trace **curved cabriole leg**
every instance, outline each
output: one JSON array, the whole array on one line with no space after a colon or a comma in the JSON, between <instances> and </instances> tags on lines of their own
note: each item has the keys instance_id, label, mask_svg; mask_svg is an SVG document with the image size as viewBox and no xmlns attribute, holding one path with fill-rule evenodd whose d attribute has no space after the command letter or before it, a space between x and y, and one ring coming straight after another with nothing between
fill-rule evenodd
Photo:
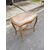
<instances>
[{"instance_id":1,"label":"curved cabriole leg","mask_svg":"<svg viewBox=\"0 0 50 50\"><path fill-rule=\"evenodd\" d=\"M12 24L15 30L15 36L17 33L17 31L13 23Z\"/></svg>"},{"instance_id":2,"label":"curved cabriole leg","mask_svg":"<svg viewBox=\"0 0 50 50\"><path fill-rule=\"evenodd\" d=\"M23 38L23 34L21 30L20 33L22 40Z\"/></svg>"},{"instance_id":3,"label":"curved cabriole leg","mask_svg":"<svg viewBox=\"0 0 50 50\"><path fill-rule=\"evenodd\" d=\"M33 32L35 32L35 28L37 21L38 16L37 15L33 28Z\"/></svg>"},{"instance_id":4,"label":"curved cabriole leg","mask_svg":"<svg viewBox=\"0 0 50 50\"><path fill-rule=\"evenodd\" d=\"M20 35L23 40L23 34L21 26L19 30L20 30Z\"/></svg>"}]
</instances>

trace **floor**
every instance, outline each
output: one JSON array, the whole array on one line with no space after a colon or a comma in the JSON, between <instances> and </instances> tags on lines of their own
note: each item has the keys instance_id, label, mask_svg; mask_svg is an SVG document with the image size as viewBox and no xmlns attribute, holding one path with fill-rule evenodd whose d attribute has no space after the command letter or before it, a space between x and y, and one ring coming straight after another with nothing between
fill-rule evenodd
<instances>
[{"instance_id":1,"label":"floor","mask_svg":"<svg viewBox=\"0 0 50 50\"><path fill-rule=\"evenodd\" d=\"M38 21L36 25L36 31L34 33L33 30L31 30L24 32L24 34L23 41L21 38L19 32L15 37L15 31L13 27L10 27L5 30L7 30L6 33L6 50L44 50L44 11L40 11L42 12L38 13Z\"/></svg>"}]
</instances>

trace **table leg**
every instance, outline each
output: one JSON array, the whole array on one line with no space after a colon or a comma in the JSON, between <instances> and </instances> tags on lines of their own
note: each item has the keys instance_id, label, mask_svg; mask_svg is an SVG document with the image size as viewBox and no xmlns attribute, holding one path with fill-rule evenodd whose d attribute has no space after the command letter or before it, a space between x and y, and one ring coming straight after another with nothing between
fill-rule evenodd
<instances>
[{"instance_id":1,"label":"table leg","mask_svg":"<svg viewBox=\"0 0 50 50\"><path fill-rule=\"evenodd\" d=\"M13 23L12 24L15 30L15 36L17 33L17 31Z\"/></svg>"},{"instance_id":2,"label":"table leg","mask_svg":"<svg viewBox=\"0 0 50 50\"><path fill-rule=\"evenodd\" d=\"M20 35L23 40L23 32L21 31L23 31L21 27L20 27L19 31L20 29Z\"/></svg>"},{"instance_id":3,"label":"table leg","mask_svg":"<svg viewBox=\"0 0 50 50\"><path fill-rule=\"evenodd\" d=\"M37 18L38 18L37 16L33 27L33 32L35 32L35 26L37 22Z\"/></svg>"}]
</instances>

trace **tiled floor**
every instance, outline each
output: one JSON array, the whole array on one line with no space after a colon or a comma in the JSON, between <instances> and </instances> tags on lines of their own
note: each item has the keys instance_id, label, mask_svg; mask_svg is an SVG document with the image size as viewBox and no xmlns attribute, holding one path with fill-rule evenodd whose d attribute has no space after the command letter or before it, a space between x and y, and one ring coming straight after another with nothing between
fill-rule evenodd
<instances>
[{"instance_id":1,"label":"tiled floor","mask_svg":"<svg viewBox=\"0 0 50 50\"><path fill-rule=\"evenodd\" d=\"M34 32L31 30L25 32L24 35L23 39L25 40L22 40L19 33L15 36L15 32L13 28L14 27L11 27L7 28L7 30L6 37L7 35L6 40L6 49L9 50L44 50L44 45L43 47L44 43L44 27L43 29L44 25L44 12L43 14L44 11L43 11L38 14L39 18L38 16L38 22L36 26L36 31Z\"/></svg>"},{"instance_id":2,"label":"tiled floor","mask_svg":"<svg viewBox=\"0 0 50 50\"><path fill-rule=\"evenodd\" d=\"M13 6L9 6L5 7L7 8L6 12L7 10L6 15L6 19L8 19L14 16L15 16L20 13L25 12L16 7L12 5Z\"/></svg>"},{"instance_id":3,"label":"tiled floor","mask_svg":"<svg viewBox=\"0 0 50 50\"><path fill-rule=\"evenodd\" d=\"M20 5L18 6L24 10L24 11L28 11L33 10L36 8L40 6L42 6L42 4L32 3L24 5Z\"/></svg>"}]
</instances>

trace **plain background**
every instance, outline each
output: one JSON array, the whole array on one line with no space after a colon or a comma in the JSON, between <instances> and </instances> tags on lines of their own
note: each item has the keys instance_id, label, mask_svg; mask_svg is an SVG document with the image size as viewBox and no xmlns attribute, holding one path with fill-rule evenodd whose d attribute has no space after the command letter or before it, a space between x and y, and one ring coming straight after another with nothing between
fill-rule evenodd
<instances>
[{"instance_id":1,"label":"plain background","mask_svg":"<svg viewBox=\"0 0 50 50\"><path fill-rule=\"evenodd\" d=\"M6 0L0 0L0 50L6 50ZM44 11L45 9L44 14L44 50L50 50L50 0L45 0L44 5Z\"/></svg>"}]
</instances>

